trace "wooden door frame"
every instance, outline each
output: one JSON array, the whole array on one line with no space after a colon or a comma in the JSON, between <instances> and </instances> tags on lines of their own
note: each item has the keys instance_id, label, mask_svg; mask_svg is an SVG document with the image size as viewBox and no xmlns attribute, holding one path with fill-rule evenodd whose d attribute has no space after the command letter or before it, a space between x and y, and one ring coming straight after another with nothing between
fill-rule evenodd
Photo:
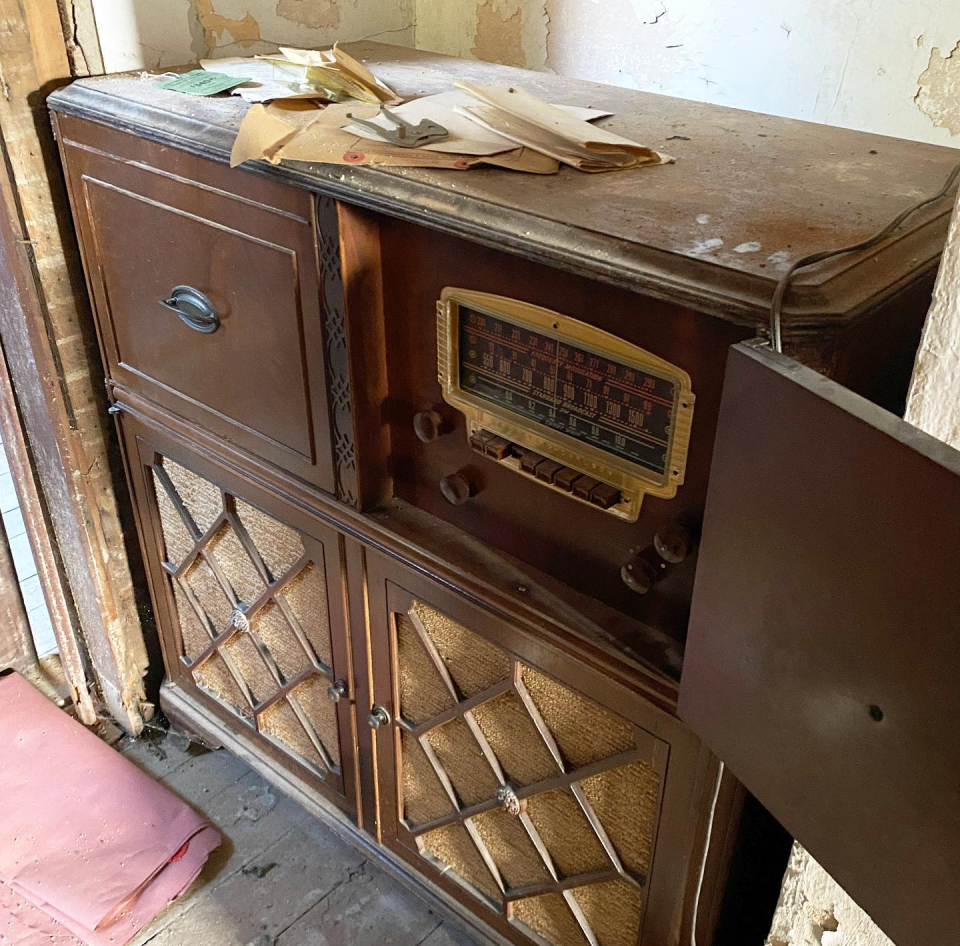
<instances>
[{"instance_id":1,"label":"wooden door frame","mask_svg":"<svg viewBox=\"0 0 960 946\"><path fill-rule=\"evenodd\" d=\"M47 93L71 80L71 61L57 0L0 0L0 18L8 27L0 36L5 88L0 103L0 335L5 359L0 379L0 421L11 440L12 463L24 501L24 509L64 667L80 717L92 725L101 709L129 732L138 733L152 710L146 699L143 680L148 664L147 651L134 595L118 496L114 489L115 454L106 417L102 367L91 339L92 325L45 101ZM13 435L22 420L21 436Z\"/></svg>"}]
</instances>

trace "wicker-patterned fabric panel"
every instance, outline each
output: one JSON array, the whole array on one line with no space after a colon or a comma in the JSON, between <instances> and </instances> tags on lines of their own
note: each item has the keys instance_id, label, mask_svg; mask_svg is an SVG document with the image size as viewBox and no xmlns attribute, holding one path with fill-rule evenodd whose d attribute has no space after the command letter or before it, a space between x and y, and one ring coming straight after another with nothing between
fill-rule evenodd
<instances>
[{"instance_id":1,"label":"wicker-patterned fabric panel","mask_svg":"<svg viewBox=\"0 0 960 946\"><path fill-rule=\"evenodd\" d=\"M447 667L452 678L463 698L468 698L509 678L512 671L512 661L507 653L429 606L416 602L412 607Z\"/></svg>"},{"instance_id":2,"label":"wicker-patterned fabric panel","mask_svg":"<svg viewBox=\"0 0 960 946\"><path fill-rule=\"evenodd\" d=\"M266 589L266 585L254 565L249 555L243 547L232 526L224 524L206 547L212 555L240 601L250 604L259 598Z\"/></svg>"},{"instance_id":3,"label":"wicker-patterned fabric panel","mask_svg":"<svg viewBox=\"0 0 960 946\"><path fill-rule=\"evenodd\" d=\"M557 894L548 894L517 901L514 905L513 917L533 930L554 946L589 946L589 942L563 897Z\"/></svg>"},{"instance_id":4,"label":"wicker-patterned fabric panel","mask_svg":"<svg viewBox=\"0 0 960 946\"><path fill-rule=\"evenodd\" d=\"M273 657L285 678L290 680L311 667L311 662L278 605L271 601L250 620L254 631Z\"/></svg>"},{"instance_id":5,"label":"wicker-patterned fabric panel","mask_svg":"<svg viewBox=\"0 0 960 946\"><path fill-rule=\"evenodd\" d=\"M201 622L196 612L177 583L173 581L173 588L183 647L184 654L190 661L195 660L204 651L211 641L211 637Z\"/></svg>"},{"instance_id":6,"label":"wicker-patterned fabric panel","mask_svg":"<svg viewBox=\"0 0 960 946\"><path fill-rule=\"evenodd\" d=\"M457 719L429 732L426 737L451 781L462 806L470 806L494 797L500 787L496 776L484 757L477 741L464 721Z\"/></svg>"},{"instance_id":7,"label":"wicker-patterned fabric panel","mask_svg":"<svg viewBox=\"0 0 960 946\"><path fill-rule=\"evenodd\" d=\"M237 515L275 580L285 574L304 553L304 546L297 532L253 506L236 498L235 507Z\"/></svg>"},{"instance_id":8,"label":"wicker-patterned fabric panel","mask_svg":"<svg viewBox=\"0 0 960 946\"><path fill-rule=\"evenodd\" d=\"M508 779L523 787L559 774L559 770L544 741L519 698L509 693L475 707L474 716L480 729L486 737Z\"/></svg>"},{"instance_id":9,"label":"wicker-patterned fabric panel","mask_svg":"<svg viewBox=\"0 0 960 946\"><path fill-rule=\"evenodd\" d=\"M600 946L636 946L642 906L642 892L626 881L616 880L577 888L572 891L573 896L598 940Z\"/></svg>"},{"instance_id":10,"label":"wicker-patterned fabric panel","mask_svg":"<svg viewBox=\"0 0 960 946\"><path fill-rule=\"evenodd\" d=\"M222 702L244 716L251 716L251 710L240 688L229 671L222 657L215 653L194 672L194 677L198 685L207 690Z\"/></svg>"},{"instance_id":11,"label":"wicker-patterned fabric panel","mask_svg":"<svg viewBox=\"0 0 960 946\"><path fill-rule=\"evenodd\" d=\"M450 825L427 833L419 838L421 851L431 855L443 865L452 869L455 874L491 898L499 900L501 894L500 890L465 828L461 825Z\"/></svg>"},{"instance_id":12,"label":"wicker-patterned fabric panel","mask_svg":"<svg viewBox=\"0 0 960 946\"><path fill-rule=\"evenodd\" d=\"M154 488L157 501L165 547L167 560L178 567L193 547L193 539L162 484L157 478L153 477Z\"/></svg>"},{"instance_id":13,"label":"wicker-patterned fabric panel","mask_svg":"<svg viewBox=\"0 0 960 946\"><path fill-rule=\"evenodd\" d=\"M416 628L405 614L397 614L397 625L400 713L404 718L415 724L420 724L438 715L454 705L454 701L439 673L422 645Z\"/></svg>"},{"instance_id":14,"label":"wicker-patterned fabric panel","mask_svg":"<svg viewBox=\"0 0 960 946\"><path fill-rule=\"evenodd\" d=\"M181 500L201 533L206 532L223 512L222 496L218 487L166 457L163 461L163 467Z\"/></svg>"},{"instance_id":15,"label":"wicker-patterned fabric panel","mask_svg":"<svg viewBox=\"0 0 960 946\"><path fill-rule=\"evenodd\" d=\"M334 764L339 766L341 758L338 724L336 706L327 695L328 680L319 676L314 676L296 687L291 693L298 701Z\"/></svg>"},{"instance_id":16,"label":"wicker-patterned fabric panel","mask_svg":"<svg viewBox=\"0 0 960 946\"><path fill-rule=\"evenodd\" d=\"M568 764L573 767L582 767L635 748L635 737L631 725L625 720L584 696L525 665L521 672L522 680Z\"/></svg>"},{"instance_id":17,"label":"wicker-patterned fabric panel","mask_svg":"<svg viewBox=\"0 0 960 946\"><path fill-rule=\"evenodd\" d=\"M220 649L231 658L235 667L251 691L258 704L270 698L277 690L278 686L274 678L270 673L260 652L249 633L244 632L235 635Z\"/></svg>"},{"instance_id":18,"label":"wicker-patterned fabric panel","mask_svg":"<svg viewBox=\"0 0 960 946\"><path fill-rule=\"evenodd\" d=\"M401 740L402 766L403 815L405 820L413 826L421 825L448 814L454 810L453 804L418 740L407 733L402 733Z\"/></svg>"},{"instance_id":19,"label":"wicker-patterned fabric panel","mask_svg":"<svg viewBox=\"0 0 960 946\"><path fill-rule=\"evenodd\" d=\"M294 753L320 770L326 769L322 759L312 741L307 734L289 703L284 698L263 712L260 717L261 731L277 740Z\"/></svg>"},{"instance_id":20,"label":"wicker-patterned fabric panel","mask_svg":"<svg viewBox=\"0 0 960 946\"><path fill-rule=\"evenodd\" d=\"M557 869L563 877L575 876L611 867L609 858L578 803L571 793L565 790L557 790L532 796L527 801L526 812L539 834Z\"/></svg>"},{"instance_id":21,"label":"wicker-patterned fabric panel","mask_svg":"<svg viewBox=\"0 0 960 946\"><path fill-rule=\"evenodd\" d=\"M332 655L326 581L322 567L312 562L283 587L282 596L287 602L313 648L317 657L328 667L332 665Z\"/></svg>"},{"instance_id":22,"label":"wicker-patterned fabric panel","mask_svg":"<svg viewBox=\"0 0 960 946\"><path fill-rule=\"evenodd\" d=\"M655 770L644 762L637 762L602 773L582 781L581 787L626 868L636 876L645 878L648 874L659 809L660 780Z\"/></svg>"},{"instance_id":23,"label":"wicker-patterned fabric panel","mask_svg":"<svg viewBox=\"0 0 960 946\"><path fill-rule=\"evenodd\" d=\"M200 606L206 614L217 634L223 633L231 624L232 606L224 590L207 562L201 556L188 568L183 577L184 582L189 586Z\"/></svg>"},{"instance_id":24,"label":"wicker-patterned fabric panel","mask_svg":"<svg viewBox=\"0 0 960 946\"><path fill-rule=\"evenodd\" d=\"M551 877L520 819L507 814L500 810L493 810L472 819L472 823L487 849L508 888L512 889L550 881Z\"/></svg>"}]
</instances>

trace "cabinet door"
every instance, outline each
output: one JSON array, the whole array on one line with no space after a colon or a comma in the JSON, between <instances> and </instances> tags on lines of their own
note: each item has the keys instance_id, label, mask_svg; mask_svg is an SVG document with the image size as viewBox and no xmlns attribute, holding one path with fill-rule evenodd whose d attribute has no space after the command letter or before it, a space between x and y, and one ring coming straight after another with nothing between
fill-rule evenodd
<instances>
[{"instance_id":1,"label":"cabinet door","mask_svg":"<svg viewBox=\"0 0 960 946\"><path fill-rule=\"evenodd\" d=\"M808 369L757 345L741 345L731 351L720 415L681 688L680 713L744 783L900 946L960 943L960 608L960 453Z\"/></svg>"},{"instance_id":2,"label":"cabinet door","mask_svg":"<svg viewBox=\"0 0 960 946\"><path fill-rule=\"evenodd\" d=\"M663 946L677 942L698 826L699 798L710 778L711 757L685 727L595 671L425 577L377 555L368 554L368 579L376 696L391 721L376 731L382 840L425 875L454 891L457 898L517 943L546 943L552 946Z\"/></svg>"},{"instance_id":3,"label":"cabinet door","mask_svg":"<svg viewBox=\"0 0 960 946\"><path fill-rule=\"evenodd\" d=\"M339 535L285 503L125 414L122 422L144 552L151 582L168 680L230 727L231 731L283 768L308 781L350 812L356 812L355 720L341 576Z\"/></svg>"}]
</instances>

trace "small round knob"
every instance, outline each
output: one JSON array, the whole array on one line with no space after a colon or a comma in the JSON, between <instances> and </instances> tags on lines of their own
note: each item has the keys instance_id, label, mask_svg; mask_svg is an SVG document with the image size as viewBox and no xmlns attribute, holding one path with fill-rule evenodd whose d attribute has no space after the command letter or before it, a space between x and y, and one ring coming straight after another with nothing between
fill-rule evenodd
<instances>
[{"instance_id":1,"label":"small round knob","mask_svg":"<svg viewBox=\"0 0 960 946\"><path fill-rule=\"evenodd\" d=\"M337 680L327 688L327 693L328 697L332 702L337 703L348 694L348 687L346 682L342 680Z\"/></svg>"},{"instance_id":2,"label":"small round knob","mask_svg":"<svg viewBox=\"0 0 960 946\"><path fill-rule=\"evenodd\" d=\"M448 426L441 415L435 410L419 411L413 418L413 427L415 434L419 440L425 443L433 442L448 431Z\"/></svg>"},{"instance_id":3,"label":"small round knob","mask_svg":"<svg viewBox=\"0 0 960 946\"><path fill-rule=\"evenodd\" d=\"M391 720L389 712L383 706L374 706L368 717L368 724L372 730L377 730L390 724Z\"/></svg>"},{"instance_id":4,"label":"small round knob","mask_svg":"<svg viewBox=\"0 0 960 946\"><path fill-rule=\"evenodd\" d=\"M673 524L658 532L654 537L653 543L656 551L663 560L671 564L679 564L686 558L690 551L692 541L688 530L678 525Z\"/></svg>"},{"instance_id":5,"label":"small round knob","mask_svg":"<svg viewBox=\"0 0 960 946\"><path fill-rule=\"evenodd\" d=\"M467 502L476 492L468 479L461 472L443 477L440 481L439 486L442 495L451 505L458 506Z\"/></svg>"},{"instance_id":6,"label":"small round knob","mask_svg":"<svg viewBox=\"0 0 960 946\"><path fill-rule=\"evenodd\" d=\"M651 556L642 552L632 556L629 561L622 566L620 572L622 581L633 592L643 595L649 592L658 579L656 562L651 561Z\"/></svg>"}]
</instances>

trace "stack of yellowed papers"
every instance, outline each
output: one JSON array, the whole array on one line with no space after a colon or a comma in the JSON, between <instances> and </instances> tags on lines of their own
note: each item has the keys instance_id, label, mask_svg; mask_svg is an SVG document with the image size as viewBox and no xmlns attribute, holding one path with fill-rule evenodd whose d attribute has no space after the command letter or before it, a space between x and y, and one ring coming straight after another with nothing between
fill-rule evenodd
<instances>
[{"instance_id":1,"label":"stack of yellowed papers","mask_svg":"<svg viewBox=\"0 0 960 946\"><path fill-rule=\"evenodd\" d=\"M255 103L244 119L231 156L232 167L256 159L340 164L467 169L486 164L534 174L555 174L563 163L588 173L646 167L673 162L673 158L590 123L612 114L601 110L547 103L523 89L476 85L458 79L454 90L401 103L394 92L360 63L335 47L326 51L282 49L279 57L259 57L254 62L277 70L302 69L301 81L314 89L312 96L295 87L285 97L253 93L243 85L233 92ZM413 147L404 147L397 136L398 121L414 129L424 121L444 136ZM223 59L209 65L223 72ZM317 107L319 98L332 103ZM383 111L383 105L391 105L389 115Z\"/></svg>"},{"instance_id":2,"label":"stack of yellowed papers","mask_svg":"<svg viewBox=\"0 0 960 946\"><path fill-rule=\"evenodd\" d=\"M330 50L305 50L282 46L276 55L251 58L237 57L200 61L203 69L221 74L242 76L252 80L232 91L249 103L296 99L338 102L351 100L372 104L393 104L403 101L361 62L335 45Z\"/></svg>"}]
</instances>

